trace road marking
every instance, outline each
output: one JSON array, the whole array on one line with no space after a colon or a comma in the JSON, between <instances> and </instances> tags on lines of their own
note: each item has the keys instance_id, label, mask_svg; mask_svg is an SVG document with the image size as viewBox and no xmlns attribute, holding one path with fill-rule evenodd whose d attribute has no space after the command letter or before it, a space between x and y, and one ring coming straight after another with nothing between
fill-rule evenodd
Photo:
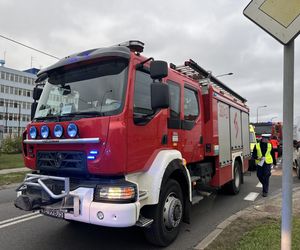
<instances>
[{"instance_id":1,"label":"road marking","mask_svg":"<svg viewBox=\"0 0 300 250\"><path fill-rule=\"evenodd\" d=\"M262 188L262 184L259 182L256 186L256 187L261 188Z\"/></svg>"},{"instance_id":2,"label":"road marking","mask_svg":"<svg viewBox=\"0 0 300 250\"><path fill-rule=\"evenodd\" d=\"M11 222L12 221L13 221L24 218L33 216L37 214L39 214L39 212L34 212L32 213L27 214L20 216L16 217L2 221L0 221L0 225Z\"/></svg>"},{"instance_id":3,"label":"road marking","mask_svg":"<svg viewBox=\"0 0 300 250\"><path fill-rule=\"evenodd\" d=\"M258 197L259 193L255 192L250 192L244 199L244 200L253 201Z\"/></svg>"},{"instance_id":4,"label":"road marking","mask_svg":"<svg viewBox=\"0 0 300 250\"><path fill-rule=\"evenodd\" d=\"M24 215L16 217L6 220L0 222L0 229L16 224L26 221L30 220L43 216L42 214L39 214L39 212L35 212L33 213Z\"/></svg>"}]
</instances>

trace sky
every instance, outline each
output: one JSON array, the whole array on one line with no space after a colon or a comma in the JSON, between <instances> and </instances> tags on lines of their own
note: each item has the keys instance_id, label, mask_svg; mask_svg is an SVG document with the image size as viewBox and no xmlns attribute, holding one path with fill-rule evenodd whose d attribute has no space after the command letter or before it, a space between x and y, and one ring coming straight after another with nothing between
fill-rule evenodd
<instances>
[{"instance_id":1,"label":"sky","mask_svg":"<svg viewBox=\"0 0 300 250\"><path fill-rule=\"evenodd\" d=\"M205 69L212 71L213 76L233 72L232 76L224 76L219 79L246 99L250 110L250 122L256 122L258 113L258 121L263 122L272 121L282 121L283 99L283 46L276 40L244 16L243 10L251 0L166 0L162 1L154 0L149 1L133 0L93 0L80 1L76 0L53 0L49 1L31 0L22 1L12 0L0 0L0 34L16 40L60 58L78 52L93 48L105 47L131 40L139 40L145 42L144 55L178 65L182 65L187 59L192 59ZM55 63L55 59L15 44L0 37L0 59L5 59L7 67L22 70L32 67L43 68ZM297 99L300 95L300 37L295 42L294 117L300 116L300 103Z\"/></svg>"}]
</instances>

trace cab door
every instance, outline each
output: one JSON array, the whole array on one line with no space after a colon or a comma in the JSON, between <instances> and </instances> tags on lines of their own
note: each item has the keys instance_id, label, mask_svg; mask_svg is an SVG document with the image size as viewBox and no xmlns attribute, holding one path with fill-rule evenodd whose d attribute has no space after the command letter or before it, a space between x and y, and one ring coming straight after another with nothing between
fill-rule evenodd
<instances>
[{"instance_id":1,"label":"cab door","mask_svg":"<svg viewBox=\"0 0 300 250\"><path fill-rule=\"evenodd\" d=\"M200 112L201 102L202 100L200 99L201 93L198 89L189 85L184 84L174 80L168 80L167 82L169 86L170 96L170 109L168 121L168 136L170 139L170 146L180 151L185 159L189 162L197 161L202 160L204 156L203 144L203 140L202 127L203 129L202 116Z\"/></svg>"},{"instance_id":2,"label":"cab door","mask_svg":"<svg viewBox=\"0 0 300 250\"><path fill-rule=\"evenodd\" d=\"M200 90L195 88L191 85L185 84L183 92L183 119L182 123L183 139L185 143L183 151L186 156L187 161L190 162L200 161L204 158L203 135L202 131L203 127L202 117L203 117L200 111L201 103L201 94Z\"/></svg>"},{"instance_id":3,"label":"cab door","mask_svg":"<svg viewBox=\"0 0 300 250\"><path fill-rule=\"evenodd\" d=\"M158 110L156 111L151 109L151 85L153 81L147 69L143 69L141 70L136 70L131 83L131 95L130 93L131 100L129 104L128 131L128 155L127 168L128 172L138 171L149 167L159 151L163 148L167 146L167 109Z\"/></svg>"}]
</instances>

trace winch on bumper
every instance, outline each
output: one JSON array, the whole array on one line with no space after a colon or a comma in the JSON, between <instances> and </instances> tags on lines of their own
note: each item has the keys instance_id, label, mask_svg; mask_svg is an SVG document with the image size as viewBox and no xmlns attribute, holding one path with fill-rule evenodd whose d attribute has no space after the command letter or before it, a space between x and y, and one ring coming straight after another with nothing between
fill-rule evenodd
<instances>
[{"instance_id":1,"label":"winch on bumper","mask_svg":"<svg viewBox=\"0 0 300 250\"><path fill-rule=\"evenodd\" d=\"M135 225L144 226L144 222L145 218L140 217L140 205L137 188L135 184L125 181L99 183L92 185L77 185L75 189L70 190L70 179L66 177L49 176L34 174L27 174L22 184L17 188L18 196L15 202L15 206L23 210L31 211L38 210L42 213L49 216L104 226L115 227L127 227ZM139 223L142 219L143 223Z\"/></svg>"}]
</instances>

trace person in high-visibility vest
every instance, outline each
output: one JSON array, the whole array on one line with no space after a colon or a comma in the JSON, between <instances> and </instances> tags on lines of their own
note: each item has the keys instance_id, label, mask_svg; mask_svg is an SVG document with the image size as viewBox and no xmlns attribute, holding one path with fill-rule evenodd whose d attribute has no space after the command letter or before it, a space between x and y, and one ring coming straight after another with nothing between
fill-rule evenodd
<instances>
[{"instance_id":1,"label":"person in high-visibility vest","mask_svg":"<svg viewBox=\"0 0 300 250\"><path fill-rule=\"evenodd\" d=\"M256 160L257 176L263 187L262 197L266 197L268 196L269 186L269 179L271 175L271 170L272 164L276 165L276 162L275 153L271 143L269 142L270 134L262 134L262 138L260 142L256 144L253 150L253 152L252 157Z\"/></svg>"}]
</instances>

